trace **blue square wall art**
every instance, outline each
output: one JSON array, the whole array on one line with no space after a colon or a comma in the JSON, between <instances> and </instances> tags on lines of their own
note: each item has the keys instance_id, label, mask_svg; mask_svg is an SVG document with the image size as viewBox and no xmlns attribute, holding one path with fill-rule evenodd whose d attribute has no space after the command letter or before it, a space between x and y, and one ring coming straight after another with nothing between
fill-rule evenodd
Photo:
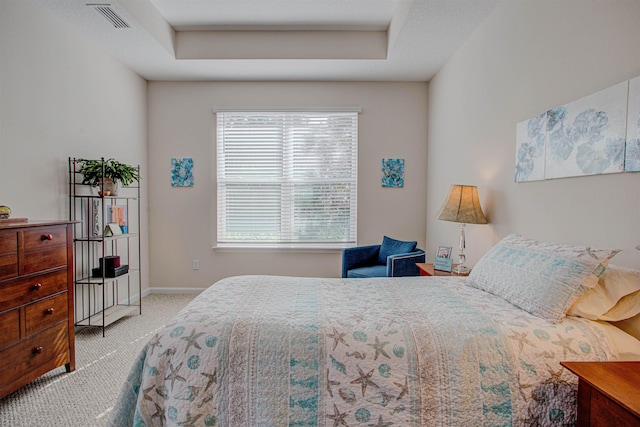
<instances>
[{"instance_id":1,"label":"blue square wall art","mask_svg":"<svg viewBox=\"0 0 640 427\"><path fill-rule=\"evenodd\" d=\"M382 159L382 171L383 175L382 180L382 187L404 187L404 159Z\"/></svg>"},{"instance_id":2,"label":"blue square wall art","mask_svg":"<svg viewBox=\"0 0 640 427\"><path fill-rule=\"evenodd\" d=\"M171 187L193 187L194 180L193 177L193 158L171 158Z\"/></svg>"}]
</instances>

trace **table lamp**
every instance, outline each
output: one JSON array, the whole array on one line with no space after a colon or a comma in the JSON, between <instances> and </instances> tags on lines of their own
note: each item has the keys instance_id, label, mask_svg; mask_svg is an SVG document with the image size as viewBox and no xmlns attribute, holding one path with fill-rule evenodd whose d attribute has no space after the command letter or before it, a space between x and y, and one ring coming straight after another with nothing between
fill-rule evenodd
<instances>
[{"instance_id":1,"label":"table lamp","mask_svg":"<svg viewBox=\"0 0 640 427\"><path fill-rule=\"evenodd\" d=\"M437 219L447 221L456 222L460 224L459 257L458 265L454 268L453 273L461 275L468 275L471 270L465 266L466 258L464 251L466 246L465 237L465 224L487 224L488 222L484 215L479 201L477 187L466 185L452 185L448 195L438 215Z\"/></svg>"}]
</instances>

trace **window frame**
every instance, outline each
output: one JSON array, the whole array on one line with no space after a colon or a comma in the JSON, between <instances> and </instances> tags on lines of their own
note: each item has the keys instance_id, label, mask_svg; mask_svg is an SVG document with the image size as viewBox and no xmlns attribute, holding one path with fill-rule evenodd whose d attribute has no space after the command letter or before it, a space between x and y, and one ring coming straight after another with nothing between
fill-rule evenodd
<instances>
[{"instance_id":1,"label":"window frame","mask_svg":"<svg viewBox=\"0 0 640 427\"><path fill-rule=\"evenodd\" d=\"M216 182L216 203L215 222L216 228L214 250L271 250L321 252L328 251L332 252L355 246L357 238L358 165L359 107L338 108L315 108L264 110L256 109L215 109L215 159L214 163ZM307 241L296 241L290 232L284 240L282 228L296 228L292 225L297 215L282 214L288 209L295 210L296 203L291 201L295 192L295 182L300 185L300 180L288 178L286 173L282 172L280 196L282 207L279 214L281 230L276 240L259 242L254 239L246 241L225 238L226 228L221 234L221 221L225 221L229 212L222 212L225 216L221 220L221 213L225 208L220 189L231 182L222 175L220 170L225 168L221 163L226 161L224 151L225 138L221 121L226 118L227 113L234 115L271 115L316 117L320 114L325 114L328 121L331 116L350 115L352 124L347 134L349 135L348 148L344 151L350 151L350 176L336 181L348 188L349 199L348 203L348 231L339 239ZM281 144L283 171L287 170L285 162L297 162L289 155L284 153L291 150L292 143L286 135L290 133L291 128L283 128ZM306 181L307 185L318 181L313 179ZM323 185L329 185L332 180L326 179ZM314 219L321 220L323 211ZM289 199L289 204L282 204L284 199ZM289 190L282 190L285 186Z\"/></svg>"}]
</instances>

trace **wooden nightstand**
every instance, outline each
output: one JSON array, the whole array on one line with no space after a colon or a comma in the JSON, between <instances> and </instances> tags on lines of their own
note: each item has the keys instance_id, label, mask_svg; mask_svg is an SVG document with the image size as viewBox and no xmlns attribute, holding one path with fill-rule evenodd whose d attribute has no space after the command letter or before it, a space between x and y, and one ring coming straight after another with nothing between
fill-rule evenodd
<instances>
[{"instance_id":1,"label":"wooden nightstand","mask_svg":"<svg viewBox=\"0 0 640 427\"><path fill-rule=\"evenodd\" d=\"M457 276L458 274L453 273L434 269L434 263L416 263L416 265L420 270L420 276ZM458 264L453 264L451 269L455 269Z\"/></svg>"},{"instance_id":2,"label":"wooden nightstand","mask_svg":"<svg viewBox=\"0 0 640 427\"><path fill-rule=\"evenodd\" d=\"M640 426L640 362L561 362L561 365L568 369L579 377L578 390L578 397L577 427L591 426L589 427L608 426L614 427Z\"/></svg>"}]
</instances>

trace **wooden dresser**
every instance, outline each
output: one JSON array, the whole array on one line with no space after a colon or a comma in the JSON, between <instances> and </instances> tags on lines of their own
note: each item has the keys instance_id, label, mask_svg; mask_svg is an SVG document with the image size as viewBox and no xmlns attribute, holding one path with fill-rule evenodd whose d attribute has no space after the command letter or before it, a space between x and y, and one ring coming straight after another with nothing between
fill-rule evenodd
<instances>
[{"instance_id":1,"label":"wooden dresser","mask_svg":"<svg viewBox=\"0 0 640 427\"><path fill-rule=\"evenodd\" d=\"M65 364L67 372L75 370L73 274L73 234L72 223L68 221L30 221L19 223L0 223L0 398L53 369Z\"/></svg>"},{"instance_id":2,"label":"wooden dresser","mask_svg":"<svg viewBox=\"0 0 640 427\"><path fill-rule=\"evenodd\" d=\"M563 366L578 376L578 402L577 427L640 427L640 362L630 361L610 361L608 362L560 362Z\"/></svg>"}]
</instances>

